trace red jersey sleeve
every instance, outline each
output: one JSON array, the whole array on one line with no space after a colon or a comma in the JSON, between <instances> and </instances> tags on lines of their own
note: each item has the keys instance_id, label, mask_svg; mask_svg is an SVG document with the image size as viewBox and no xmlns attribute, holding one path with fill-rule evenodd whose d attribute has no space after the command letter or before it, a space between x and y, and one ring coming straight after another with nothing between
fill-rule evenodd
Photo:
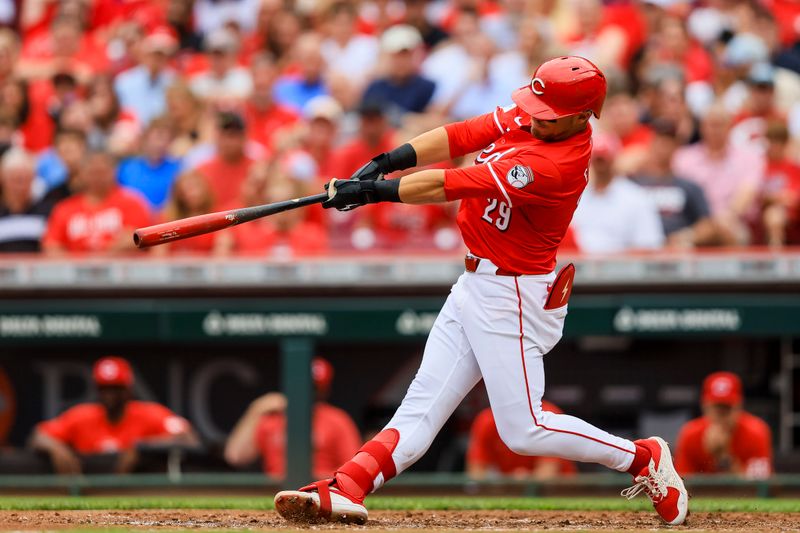
<instances>
[{"instance_id":1,"label":"red jersey sleeve","mask_svg":"<svg viewBox=\"0 0 800 533\"><path fill-rule=\"evenodd\" d=\"M332 411L333 416L325 422L335 425L338 436L333 442L335 448L332 452L336 459L336 464L343 464L350 460L358 451L362 443L360 434L354 422L346 412L337 409L336 411Z\"/></svg>"},{"instance_id":2,"label":"red jersey sleeve","mask_svg":"<svg viewBox=\"0 0 800 533\"><path fill-rule=\"evenodd\" d=\"M509 206L533 204L540 205L557 205L562 193L562 181L560 172L553 162L547 158L526 150L502 160L458 169L445 170L445 193L448 201L459 199L482 197L499 193L507 200Z\"/></svg>"},{"instance_id":3,"label":"red jersey sleeve","mask_svg":"<svg viewBox=\"0 0 800 533\"><path fill-rule=\"evenodd\" d=\"M492 415L490 410L486 409L478 414L473 423L470 433L470 438L466 458L467 465L473 465L486 466L494 463L491 452L491 442L493 435L494 423Z\"/></svg>"},{"instance_id":4,"label":"red jersey sleeve","mask_svg":"<svg viewBox=\"0 0 800 533\"><path fill-rule=\"evenodd\" d=\"M177 415L165 406L155 403L147 403L142 413L146 418L147 435L142 437L178 435L187 431L190 426L187 420Z\"/></svg>"},{"instance_id":5,"label":"red jersey sleeve","mask_svg":"<svg viewBox=\"0 0 800 533\"><path fill-rule=\"evenodd\" d=\"M444 127L447 132L451 158L459 157L483 149L510 130L522 127L526 122L515 105L505 107L497 107L493 112L478 116L459 122L449 124Z\"/></svg>"},{"instance_id":6,"label":"red jersey sleeve","mask_svg":"<svg viewBox=\"0 0 800 533\"><path fill-rule=\"evenodd\" d=\"M754 416L748 416L746 425L747 431L741 434L745 437L743 445L746 451L742 460L743 464L741 466L746 477L757 479L762 479L767 477L773 472L772 459L772 438L769 426L762 420Z\"/></svg>"},{"instance_id":7,"label":"red jersey sleeve","mask_svg":"<svg viewBox=\"0 0 800 533\"><path fill-rule=\"evenodd\" d=\"M680 474L685 475L699 472L703 469L702 460L702 433L696 426L694 421L690 421L680 431L677 441L677 447L675 457L675 468Z\"/></svg>"},{"instance_id":8,"label":"red jersey sleeve","mask_svg":"<svg viewBox=\"0 0 800 533\"><path fill-rule=\"evenodd\" d=\"M55 439L65 444L72 445L74 438L75 428L80 426L83 415L84 409L82 405L78 405L67 410L58 417L42 422L37 426L38 430Z\"/></svg>"}]
</instances>

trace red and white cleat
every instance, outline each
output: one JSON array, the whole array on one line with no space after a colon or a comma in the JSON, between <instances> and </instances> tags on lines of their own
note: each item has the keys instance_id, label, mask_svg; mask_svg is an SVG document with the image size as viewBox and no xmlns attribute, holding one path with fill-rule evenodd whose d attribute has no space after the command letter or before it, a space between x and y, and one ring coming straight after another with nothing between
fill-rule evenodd
<instances>
[{"instance_id":1,"label":"red and white cleat","mask_svg":"<svg viewBox=\"0 0 800 533\"><path fill-rule=\"evenodd\" d=\"M319 481L295 491L282 491L275 495L274 501L277 512L284 518L290 521L307 523L330 522L362 524L367 523L368 513L362 502L355 500L331 485L334 480L330 480Z\"/></svg>"},{"instance_id":2,"label":"red and white cleat","mask_svg":"<svg viewBox=\"0 0 800 533\"><path fill-rule=\"evenodd\" d=\"M643 491L648 495L661 518L669 525L681 525L688 514L688 501L689 497L683 481L675 469L672 460L671 453L667 444L664 440L658 437L650 438L636 441L637 445L645 446L651 451L652 457L647 467L634 477L634 485L622 491L621 495L629 499L633 498Z\"/></svg>"}]
</instances>

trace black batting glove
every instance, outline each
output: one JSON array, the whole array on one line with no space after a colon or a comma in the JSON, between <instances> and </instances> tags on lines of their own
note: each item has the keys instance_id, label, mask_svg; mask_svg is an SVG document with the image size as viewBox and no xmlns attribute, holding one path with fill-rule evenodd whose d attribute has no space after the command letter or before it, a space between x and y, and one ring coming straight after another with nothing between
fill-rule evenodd
<instances>
[{"instance_id":1,"label":"black batting glove","mask_svg":"<svg viewBox=\"0 0 800 533\"><path fill-rule=\"evenodd\" d=\"M366 181L375 181L382 180L384 176L393 172L410 168L416 165L417 161L417 156L415 150L410 144L407 143L391 151L383 153L373 158L351 175L351 180Z\"/></svg>"},{"instance_id":2,"label":"black batting glove","mask_svg":"<svg viewBox=\"0 0 800 533\"><path fill-rule=\"evenodd\" d=\"M364 205L378 201L375 189L375 180L362 181L353 179L349 180L340 180L334 178L324 186L328 193L328 200L322 203L322 207L326 209L334 208L340 211L348 211Z\"/></svg>"},{"instance_id":3,"label":"black batting glove","mask_svg":"<svg viewBox=\"0 0 800 533\"><path fill-rule=\"evenodd\" d=\"M322 203L323 209L335 208L340 211L348 211L369 203L384 202L401 202L399 193L400 179L385 180L381 179L365 181L355 180L340 180L333 178L325 187L328 193L328 200Z\"/></svg>"},{"instance_id":4,"label":"black batting glove","mask_svg":"<svg viewBox=\"0 0 800 533\"><path fill-rule=\"evenodd\" d=\"M381 154L381 156L377 156L361 167L356 172L351 175L351 180L362 181L375 181L383 178L384 174L377 159L385 154Z\"/></svg>"}]
</instances>

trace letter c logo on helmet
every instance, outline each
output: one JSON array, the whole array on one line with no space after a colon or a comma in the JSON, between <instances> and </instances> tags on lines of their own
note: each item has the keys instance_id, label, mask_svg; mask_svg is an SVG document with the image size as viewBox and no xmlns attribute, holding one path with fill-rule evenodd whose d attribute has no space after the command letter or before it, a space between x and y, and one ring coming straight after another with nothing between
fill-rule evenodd
<instances>
[{"instance_id":1,"label":"letter c logo on helmet","mask_svg":"<svg viewBox=\"0 0 800 533\"><path fill-rule=\"evenodd\" d=\"M545 84L539 77L533 79L530 84L532 92L537 95L541 95L544 94ZM536 86L537 82L541 87L541 90L537 90Z\"/></svg>"}]
</instances>

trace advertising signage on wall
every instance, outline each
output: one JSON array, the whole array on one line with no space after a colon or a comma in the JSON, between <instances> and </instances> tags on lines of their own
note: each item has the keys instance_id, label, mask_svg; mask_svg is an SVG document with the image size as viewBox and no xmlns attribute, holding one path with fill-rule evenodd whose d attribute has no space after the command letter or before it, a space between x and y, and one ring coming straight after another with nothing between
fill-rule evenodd
<instances>
[{"instance_id":1,"label":"advertising signage on wall","mask_svg":"<svg viewBox=\"0 0 800 533\"><path fill-rule=\"evenodd\" d=\"M209 300L76 300L52 302L33 302L23 306L0 303L0 343L26 343L115 341L138 342L249 342L292 337L306 337L337 341L419 340L428 334L443 302L441 298L422 298L344 299L331 300ZM593 335L660 336L732 335L776 336L800 334L800 298L787 297L694 295L685 297L673 295L636 295L616 297L575 296L571 302L565 332L566 337Z\"/></svg>"}]
</instances>

